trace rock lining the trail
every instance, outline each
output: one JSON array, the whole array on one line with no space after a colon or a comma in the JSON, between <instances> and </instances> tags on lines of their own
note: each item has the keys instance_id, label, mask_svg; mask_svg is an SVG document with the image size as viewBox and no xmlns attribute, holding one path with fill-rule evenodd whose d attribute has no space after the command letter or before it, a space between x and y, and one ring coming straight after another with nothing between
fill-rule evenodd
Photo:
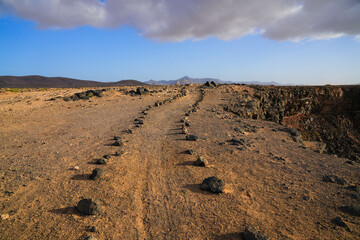
<instances>
[{"instance_id":1,"label":"rock lining the trail","mask_svg":"<svg viewBox=\"0 0 360 240\"><path fill-rule=\"evenodd\" d=\"M104 158L101 158L99 159L95 162L99 165L104 165L108 163L108 160Z\"/></svg>"},{"instance_id":2,"label":"rock lining the trail","mask_svg":"<svg viewBox=\"0 0 360 240\"><path fill-rule=\"evenodd\" d=\"M101 168L95 168L92 172L91 177L90 175L90 179L94 180L98 180L102 178L105 174L105 171Z\"/></svg>"},{"instance_id":3,"label":"rock lining the trail","mask_svg":"<svg viewBox=\"0 0 360 240\"><path fill-rule=\"evenodd\" d=\"M208 167L209 165L209 164L208 160L203 157L204 156L199 156L195 162L194 163L195 167L196 166Z\"/></svg>"},{"instance_id":4,"label":"rock lining the trail","mask_svg":"<svg viewBox=\"0 0 360 240\"><path fill-rule=\"evenodd\" d=\"M101 211L101 203L99 200L89 198L91 199L83 199L79 201L76 207L75 207L77 211L86 215L96 215L100 213Z\"/></svg>"},{"instance_id":5,"label":"rock lining the trail","mask_svg":"<svg viewBox=\"0 0 360 240\"><path fill-rule=\"evenodd\" d=\"M191 141L197 141L198 140L198 136L196 135L187 135L186 138L186 140Z\"/></svg>"},{"instance_id":6,"label":"rock lining the trail","mask_svg":"<svg viewBox=\"0 0 360 240\"><path fill-rule=\"evenodd\" d=\"M213 177L209 177L203 180L200 187L201 189L206 191L210 191L214 193L223 193L225 189L225 182L222 180L214 176Z\"/></svg>"}]
</instances>

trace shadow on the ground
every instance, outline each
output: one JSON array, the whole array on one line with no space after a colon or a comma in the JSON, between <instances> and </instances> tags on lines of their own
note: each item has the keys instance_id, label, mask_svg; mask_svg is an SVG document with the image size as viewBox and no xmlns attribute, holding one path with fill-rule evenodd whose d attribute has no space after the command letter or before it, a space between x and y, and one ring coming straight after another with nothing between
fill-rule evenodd
<instances>
[{"instance_id":1,"label":"shadow on the ground","mask_svg":"<svg viewBox=\"0 0 360 240\"><path fill-rule=\"evenodd\" d=\"M215 237L212 239L217 240L245 240L245 239L244 235L245 234L237 232L239 233L230 233L213 236Z\"/></svg>"},{"instance_id":2,"label":"shadow on the ground","mask_svg":"<svg viewBox=\"0 0 360 240\"><path fill-rule=\"evenodd\" d=\"M176 164L176 165L181 166L195 166L194 163L194 161L187 161L180 163Z\"/></svg>"},{"instance_id":3,"label":"shadow on the ground","mask_svg":"<svg viewBox=\"0 0 360 240\"><path fill-rule=\"evenodd\" d=\"M202 184L188 184L184 187L187 189L195 193L198 193L206 195L212 195L214 194L203 190L201 190L200 185Z\"/></svg>"},{"instance_id":4,"label":"shadow on the ground","mask_svg":"<svg viewBox=\"0 0 360 240\"><path fill-rule=\"evenodd\" d=\"M84 215L78 212L75 208L76 207L64 207L66 208L61 208L57 209L49 210L49 212L57 214L64 214L73 215L84 216Z\"/></svg>"},{"instance_id":5,"label":"shadow on the ground","mask_svg":"<svg viewBox=\"0 0 360 240\"><path fill-rule=\"evenodd\" d=\"M75 180L90 180L90 178L91 174L78 174L74 176L70 179Z\"/></svg>"}]
</instances>

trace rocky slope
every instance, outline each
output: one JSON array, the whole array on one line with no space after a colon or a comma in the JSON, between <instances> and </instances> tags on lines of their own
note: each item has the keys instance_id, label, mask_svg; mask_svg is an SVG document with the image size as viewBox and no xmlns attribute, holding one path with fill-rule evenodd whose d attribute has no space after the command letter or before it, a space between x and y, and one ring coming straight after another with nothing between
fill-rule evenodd
<instances>
[{"instance_id":1,"label":"rocky slope","mask_svg":"<svg viewBox=\"0 0 360 240\"><path fill-rule=\"evenodd\" d=\"M254 93L245 92L237 95L229 105L224 106L225 109L244 117L274 121L300 130L303 140L322 142L326 144L326 151L331 154L335 154L339 156L349 158L360 162L360 86L326 86L310 87L302 86L286 87L264 86L253 86Z\"/></svg>"}]
</instances>

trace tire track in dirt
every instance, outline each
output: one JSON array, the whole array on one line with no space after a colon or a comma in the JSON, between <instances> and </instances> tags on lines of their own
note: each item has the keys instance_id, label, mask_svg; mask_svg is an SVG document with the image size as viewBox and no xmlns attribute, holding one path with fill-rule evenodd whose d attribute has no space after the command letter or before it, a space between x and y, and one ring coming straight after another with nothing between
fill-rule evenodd
<instances>
[{"instance_id":1,"label":"tire track in dirt","mask_svg":"<svg viewBox=\"0 0 360 240\"><path fill-rule=\"evenodd\" d=\"M138 166L136 180L138 184L135 188L134 197L134 203L138 209L138 215L136 221L139 239L163 239L168 238L174 226L169 203L172 196L172 189L168 182L169 178L167 170L172 166L171 157L175 157L179 153L170 147L182 131L179 127L179 121L190 108L193 103L197 100L199 94L196 90L195 93L191 93L184 97L176 100L168 104L163 105L158 108L154 108L144 120L144 125L137 132L133 134L134 141L130 140L128 144L129 150L128 159L133 162L134 166ZM136 159L136 164L129 158Z\"/></svg>"}]
</instances>

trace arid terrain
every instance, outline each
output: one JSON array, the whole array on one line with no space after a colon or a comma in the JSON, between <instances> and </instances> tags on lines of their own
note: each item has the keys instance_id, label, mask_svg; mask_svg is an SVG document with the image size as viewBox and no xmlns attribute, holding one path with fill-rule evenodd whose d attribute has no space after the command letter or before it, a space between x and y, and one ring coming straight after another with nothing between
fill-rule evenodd
<instances>
[{"instance_id":1,"label":"arid terrain","mask_svg":"<svg viewBox=\"0 0 360 240\"><path fill-rule=\"evenodd\" d=\"M216 85L146 86L149 92L133 87L112 87L101 90L101 97L94 96L92 92L78 100L73 94L92 89L34 89L18 92L0 91L0 239L8 240L27 239L84 239L92 236L97 239L245 239L245 227L253 226L271 239L360 239L360 220L359 211L360 193L359 126L357 121L359 117L359 88L313 87L254 87L243 85ZM85 215L75 208L81 199L98 199L101 203L101 213L94 215ZM224 193L217 194L200 188L203 179L215 176L225 182ZM91 180L90 176L95 168L102 168L106 174L97 180ZM200 155L209 162L204 166L193 165ZM110 155L107 164L98 165L97 161L105 155ZM197 135L197 141L186 140L189 135Z\"/></svg>"}]
</instances>

